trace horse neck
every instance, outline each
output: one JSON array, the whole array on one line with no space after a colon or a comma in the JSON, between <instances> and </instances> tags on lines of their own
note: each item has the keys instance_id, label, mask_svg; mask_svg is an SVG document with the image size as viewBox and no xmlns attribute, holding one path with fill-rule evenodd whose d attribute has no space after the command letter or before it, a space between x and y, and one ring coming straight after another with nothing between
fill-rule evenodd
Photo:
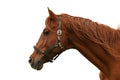
<instances>
[{"instance_id":1,"label":"horse neck","mask_svg":"<svg viewBox=\"0 0 120 80\"><path fill-rule=\"evenodd\" d=\"M72 33L71 34L69 33L68 35L72 42L75 49L76 49L91 62L104 73L107 75L109 75L109 68L111 64L115 61L115 57L118 55L113 55L117 53L118 52L116 52L111 48L107 45L109 44L103 44L93 40L93 41L90 39L89 38L86 34L83 33L85 32L79 31L75 31L75 29L67 29L72 31L68 31ZM78 34L75 33L78 32ZM76 34L73 34L74 33Z\"/></svg>"},{"instance_id":2,"label":"horse neck","mask_svg":"<svg viewBox=\"0 0 120 80\"><path fill-rule=\"evenodd\" d=\"M93 42L90 43L86 40L80 40L78 39L77 41L77 37L74 35L75 36L71 36L71 40L74 40L72 42L74 46L75 50L76 49L84 56L98 68L102 71L108 72L107 68L107 64L105 63L107 63L109 59L112 59L110 57L106 55L104 51L101 47L97 45L92 43ZM106 56L107 56L107 58L103 58Z\"/></svg>"}]
</instances>

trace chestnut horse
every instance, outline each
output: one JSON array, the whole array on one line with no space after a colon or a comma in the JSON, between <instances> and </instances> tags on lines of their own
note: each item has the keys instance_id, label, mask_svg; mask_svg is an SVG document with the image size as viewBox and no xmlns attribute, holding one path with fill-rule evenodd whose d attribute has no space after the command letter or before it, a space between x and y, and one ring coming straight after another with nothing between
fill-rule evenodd
<instances>
[{"instance_id":1,"label":"chestnut horse","mask_svg":"<svg viewBox=\"0 0 120 80\"><path fill-rule=\"evenodd\" d=\"M43 69L42 68L44 63L48 62L52 62L65 50L72 49L76 49L100 70L100 80L120 80L120 31L118 28L117 30L113 29L106 25L98 23L86 18L70 16L71 15L65 14L57 15L49 9L48 8L49 15L46 20L46 23L45 21L46 26L38 41L34 47L34 51L32 55L31 54L29 62L31 65L31 67L37 70Z\"/></svg>"}]
</instances>

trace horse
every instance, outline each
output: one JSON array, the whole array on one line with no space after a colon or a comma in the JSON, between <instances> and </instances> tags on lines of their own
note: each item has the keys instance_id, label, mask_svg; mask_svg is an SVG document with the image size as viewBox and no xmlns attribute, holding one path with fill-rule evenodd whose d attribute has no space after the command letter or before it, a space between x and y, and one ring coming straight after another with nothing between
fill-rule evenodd
<instances>
[{"instance_id":1,"label":"horse","mask_svg":"<svg viewBox=\"0 0 120 80\"><path fill-rule=\"evenodd\" d=\"M51 10L48 7L48 11L49 15L46 19L45 24L46 26L43 31L38 41L34 47L33 46L34 50L33 52L30 56L29 62L32 68L33 68L37 70L41 70L44 64L45 63L49 62L53 62L63 51L70 49L76 49L85 57L94 65L100 70L100 75L99 73L100 79L101 80L120 80L120 29L114 29L107 25L96 22L86 18L80 17L72 16L68 14L56 14Z\"/></svg>"}]
</instances>

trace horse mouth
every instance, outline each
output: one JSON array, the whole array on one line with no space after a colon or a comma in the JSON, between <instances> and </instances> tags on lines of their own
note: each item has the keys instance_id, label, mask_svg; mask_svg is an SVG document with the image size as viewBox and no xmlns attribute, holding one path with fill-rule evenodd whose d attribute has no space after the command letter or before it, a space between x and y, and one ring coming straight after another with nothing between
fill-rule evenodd
<instances>
[{"instance_id":1,"label":"horse mouth","mask_svg":"<svg viewBox=\"0 0 120 80\"><path fill-rule=\"evenodd\" d=\"M41 70L43 67L43 65L35 65L37 66L33 66L31 67L37 70Z\"/></svg>"},{"instance_id":2,"label":"horse mouth","mask_svg":"<svg viewBox=\"0 0 120 80\"><path fill-rule=\"evenodd\" d=\"M37 70L41 70L43 67L43 65L39 66L35 69Z\"/></svg>"}]
</instances>

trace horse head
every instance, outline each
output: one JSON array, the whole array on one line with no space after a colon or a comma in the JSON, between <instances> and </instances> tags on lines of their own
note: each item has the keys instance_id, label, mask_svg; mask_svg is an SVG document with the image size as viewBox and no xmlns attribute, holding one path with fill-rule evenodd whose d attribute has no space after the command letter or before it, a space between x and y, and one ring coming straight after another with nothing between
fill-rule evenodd
<instances>
[{"instance_id":1,"label":"horse head","mask_svg":"<svg viewBox=\"0 0 120 80\"><path fill-rule=\"evenodd\" d=\"M38 41L34 47L34 50L31 56L30 55L29 63L30 63L32 68L39 70L41 70L43 66L44 63L48 62L52 62L65 50L70 48L70 45L66 29L65 30L64 23L65 21L63 17L61 16L63 15L57 15L54 13L48 8L49 15L46 20L45 24L46 26L43 31Z\"/></svg>"}]
</instances>

